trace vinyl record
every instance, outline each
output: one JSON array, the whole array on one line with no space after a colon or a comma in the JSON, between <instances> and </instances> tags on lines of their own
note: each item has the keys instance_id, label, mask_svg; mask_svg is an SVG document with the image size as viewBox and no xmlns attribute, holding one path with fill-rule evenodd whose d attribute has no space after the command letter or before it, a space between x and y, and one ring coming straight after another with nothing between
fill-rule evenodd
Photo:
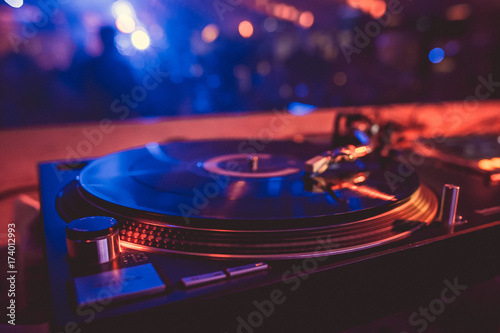
<instances>
[{"instance_id":1,"label":"vinyl record","mask_svg":"<svg viewBox=\"0 0 500 333\"><path fill-rule=\"evenodd\" d=\"M394 205L394 201L380 196L370 196L352 188L337 189L338 200L323 192L315 193L307 189L303 172L305 161L323 151L320 147L308 143L274 142L255 148L239 141L199 141L195 142L177 142L164 145L150 144L143 148L125 151L109 155L94 161L81 172L79 181L83 189L91 195L120 207L175 217L187 217L194 225L202 227L214 227L210 220L227 221L225 226L237 229L252 228L251 220L258 221L259 227L279 228L289 220L328 217L328 224L352 220L362 211L376 209L386 209ZM342 167L348 168L351 173L364 172L366 180L358 185L400 200L407 198L419 187L417 175L391 186L384 175L385 170L380 170L378 164L370 166L360 160L356 163L347 163ZM258 167L256 171L249 171L248 156L252 154L258 156ZM190 223L185 219L174 219L173 223ZM346 170L340 169L335 171L340 175Z\"/></svg>"},{"instance_id":2,"label":"vinyl record","mask_svg":"<svg viewBox=\"0 0 500 333\"><path fill-rule=\"evenodd\" d=\"M304 171L305 161L321 153L326 149L313 144L276 141L265 144L247 141L222 140L216 141L175 142L162 145L153 142L141 148L116 153L94 160L82 170L76 182L66 188L56 203L63 218L71 219L94 214L114 216L121 224L122 240L133 246L145 246L174 252L215 256L274 258L323 255L327 253L342 253L374 246L403 237L431 221L437 209L437 202L434 195L420 183L416 174L406 174L395 182L387 175L398 175L398 163L382 166L373 158L369 157L353 162L342 163L320 177L329 186L318 187ZM318 237L332 238L336 246L321 254L314 251Z\"/></svg>"}]
</instances>

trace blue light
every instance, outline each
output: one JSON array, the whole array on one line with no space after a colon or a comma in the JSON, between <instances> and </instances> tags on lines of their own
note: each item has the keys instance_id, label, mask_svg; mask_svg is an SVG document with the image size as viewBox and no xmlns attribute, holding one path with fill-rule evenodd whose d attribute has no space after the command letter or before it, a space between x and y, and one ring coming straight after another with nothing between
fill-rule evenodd
<instances>
[{"instance_id":1,"label":"blue light","mask_svg":"<svg viewBox=\"0 0 500 333\"><path fill-rule=\"evenodd\" d=\"M279 196L281 191L282 182L282 178L280 177L273 177L268 180L268 188L267 188L269 196Z\"/></svg>"},{"instance_id":2,"label":"blue light","mask_svg":"<svg viewBox=\"0 0 500 333\"><path fill-rule=\"evenodd\" d=\"M300 181L298 181L292 182L291 187L291 193L294 195L298 195L303 193L304 191L304 185L303 181L299 178ZM294 208L299 209L301 205L294 205Z\"/></svg>"},{"instance_id":3,"label":"blue light","mask_svg":"<svg viewBox=\"0 0 500 333\"><path fill-rule=\"evenodd\" d=\"M312 105L296 102L292 102L288 104L287 109L290 114L297 116L303 116L308 114L316 110L317 108L318 107Z\"/></svg>"},{"instance_id":4,"label":"blue light","mask_svg":"<svg viewBox=\"0 0 500 333\"><path fill-rule=\"evenodd\" d=\"M325 195L326 201L327 201L332 204L338 205L339 202L338 199L337 199L330 195ZM336 192L334 193L338 195L337 191L333 191Z\"/></svg>"},{"instance_id":5,"label":"blue light","mask_svg":"<svg viewBox=\"0 0 500 333\"><path fill-rule=\"evenodd\" d=\"M351 197L353 198L349 198L349 199L348 203L351 210L359 210L361 207L361 202L359 197Z\"/></svg>"},{"instance_id":6,"label":"blue light","mask_svg":"<svg viewBox=\"0 0 500 333\"><path fill-rule=\"evenodd\" d=\"M367 134L362 131L358 130L357 129L354 133L355 137L360 141L362 145L368 145L370 141L370 139Z\"/></svg>"},{"instance_id":7,"label":"blue light","mask_svg":"<svg viewBox=\"0 0 500 333\"><path fill-rule=\"evenodd\" d=\"M433 63L439 63L444 59L445 53L443 49L439 48L433 48L429 53L429 60Z\"/></svg>"},{"instance_id":8,"label":"blue light","mask_svg":"<svg viewBox=\"0 0 500 333\"><path fill-rule=\"evenodd\" d=\"M302 83L300 84L298 84L295 88L295 92L297 96L302 98L307 96L309 91L308 86Z\"/></svg>"}]
</instances>

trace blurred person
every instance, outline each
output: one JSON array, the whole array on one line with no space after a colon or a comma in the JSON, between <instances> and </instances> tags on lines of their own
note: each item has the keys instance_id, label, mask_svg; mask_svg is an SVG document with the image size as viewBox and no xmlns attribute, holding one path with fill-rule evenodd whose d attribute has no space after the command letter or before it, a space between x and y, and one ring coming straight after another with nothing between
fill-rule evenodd
<instances>
[{"instance_id":1,"label":"blurred person","mask_svg":"<svg viewBox=\"0 0 500 333\"><path fill-rule=\"evenodd\" d=\"M83 67L82 89L86 99L88 118L96 120L105 117L116 118L123 114L118 112L113 105L118 105L117 100L121 103L125 95L130 95L132 90L136 85L130 66L124 61L123 57L118 51L114 42L115 31L112 27L106 26L101 28L100 33L100 38L103 46L101 55L95 58L90 59ZM130 106L133 110L137 107ZM132 105L138 104L134 102Z\"/></svg>"}]
</instances>

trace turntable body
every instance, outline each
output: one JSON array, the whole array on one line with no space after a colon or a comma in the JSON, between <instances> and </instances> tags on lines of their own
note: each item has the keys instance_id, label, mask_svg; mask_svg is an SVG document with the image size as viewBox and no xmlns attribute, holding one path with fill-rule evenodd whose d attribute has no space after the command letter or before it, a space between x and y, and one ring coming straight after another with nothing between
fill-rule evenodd
<instances>
[{"instance_id":1,"label":"turntable body","mask_svg":"<svg viewBox=\"0 0 500 333\"><path fill-rule=\"evenodd\" d=\"M40 165L41 192L52 305L52 325L54 332L138 331L161 328L175 332L213 331L222 332L330 331L337 332L400 309L416 307L422 301L439 293L444 280L458 277L461 283L471 285L498 275L500 258L500 214L486 210L499 204L500 188L484 181L484 177L446 166L429 157L411 168L402 169L402 160L408 161L412 156L404 153L396 164L381 168L369 158L335 171L344 177L343 168L364 172L365 179L336 188L337 197L312 191L304 185L303 161L326 148L316 143L270 142L265 150L249 155L258 156L261 169L257 172L238 150L238 140L156 144L89 160L51 162ZM122 252L118 259L101 265L76 264L67 257L65 228L72 219L101 215L114 217L119 223ZM161 282L153 289L139 283L135 295L119 298L102 298L83 304L78 289L85 278L102 277L119 272L129 275L130 269L142 270L137 279L157 274ZM461 187L458 213L466 217L469 222L448 229L435 219L441 186L452 183ZM405 178L392 190L384 176L386 171ZM219 193L205 191L205 184L219 184ZM198 193L205 194L197 206L193 199ZM227 161L237 162L231 168Z\"/></svg>"}]
</instances>

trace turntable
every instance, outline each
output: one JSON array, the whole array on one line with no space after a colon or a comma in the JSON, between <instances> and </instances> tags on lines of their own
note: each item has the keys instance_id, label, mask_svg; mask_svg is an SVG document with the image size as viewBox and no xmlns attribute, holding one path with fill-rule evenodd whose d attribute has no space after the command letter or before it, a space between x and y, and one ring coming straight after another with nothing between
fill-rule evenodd
<instances>
[{"instance_id":1,"label":"turntable","mask_svg":"<svg viewBox=\"0 0 500 333\"><path fill-rule=\"evenodd\" d=\"M154 143L91 160L51 162L40 165L41 191L52 304L52 325L54 332L138 331L161 328L173 332L213 331L226 332L294 331L318 328L338 331L405 306L411 306L440 288L443 280L459 276L462 283L473 283L494 276L498 269L500 228L499 212L484 209L497 206L498 188L487 183L478 175L464 175L462 170L443 166L430 157L412 164L407 153L387 152L381 135L376 145L361 125L341 138L333 138L334 146L308 142L271 141L251 146L240 140L189 141ZM462 218L455 214L457 203Z\"/></svg>"}]
</instances>

